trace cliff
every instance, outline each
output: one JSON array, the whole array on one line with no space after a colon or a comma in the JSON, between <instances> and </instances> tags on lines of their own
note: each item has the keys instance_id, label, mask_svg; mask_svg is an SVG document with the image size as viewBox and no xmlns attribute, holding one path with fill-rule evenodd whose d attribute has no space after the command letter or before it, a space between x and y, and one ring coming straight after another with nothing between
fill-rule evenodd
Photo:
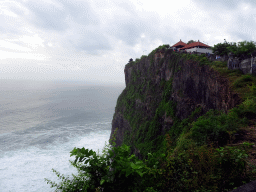
<instances>
[{"instance_id":1,"label":"cliff","mask_svg":"<svg viewBox=\"0 0 256 192\"><path fill-rule=\"evenodd\" d=\"M225 112L241 103L241 98L231 90L228 80L215 71L208 65L202 65L197 61L185 57L184 54L172 52L172 50L163 47L164 53L160 58L156 53L158 49L151 52L148 56L143 56L140 60L130 62L124 68L126 87L121 94L118 99L112 122L111 140L116 129L116 143L118 147L123 143L132 146L132 152L141 157L150 152L159 150L158 146L162 142L164 134L169 131L173 138L177 139L183 130L176 124L189 117L198 109L200 109L198 113L194 118L205 113L211 109L221 110Z\"/></svg>"}]
</instances>

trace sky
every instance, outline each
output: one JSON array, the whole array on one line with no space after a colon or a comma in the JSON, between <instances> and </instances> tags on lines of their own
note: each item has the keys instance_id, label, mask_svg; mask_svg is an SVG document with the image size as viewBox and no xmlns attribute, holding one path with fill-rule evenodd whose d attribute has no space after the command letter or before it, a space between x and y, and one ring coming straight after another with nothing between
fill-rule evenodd
<instances>
[{"instance_id":1,"label":"sky","mask_svg":"<svg viewBox=\"0 0 256 192\"><path fill-rule=\"evenodd\" d=\"M0 79L29 80L59 80L93 82L99 82L111 84L125 84L124 69L130 58L136 59L148 54L157 47L164 44L175 45L180 39L185 43L191 40L198 40L211 46L218 43L223 43L225 38L228 42L255 41L256 36L256 1L250 0L195 0L169 1L159 0L155 1L143 0L45 0L41 1L35 0L0 0Z\"/></svg>"}]
</instances>

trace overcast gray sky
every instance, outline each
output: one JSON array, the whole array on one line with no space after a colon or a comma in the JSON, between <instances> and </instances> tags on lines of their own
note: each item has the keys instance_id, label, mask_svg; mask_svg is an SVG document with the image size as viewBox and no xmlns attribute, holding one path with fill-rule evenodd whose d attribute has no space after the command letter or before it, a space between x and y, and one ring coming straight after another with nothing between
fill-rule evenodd
<instances>
[{"instance_id":1,"label":"overcast gray sky","mask_svg":"<svg viewBox=\"0 0 256 192\"><path fill-rule=\"evenodd\" d=\"M124 84L124 67L130 58L140 58L142 54L147 54L160 45L165 44L173 45L180 40L186 42L192 39L201 41L211 46L225 40L229 42L255 41L256 21L256 1L250 0L173 0L166 1L162 0L153 1L143 0L25 0L0 0L0 79L19 79L52 80L58 79L71 80L96 81L107 83L119 83Z\"/></svg>"}]
</instances>

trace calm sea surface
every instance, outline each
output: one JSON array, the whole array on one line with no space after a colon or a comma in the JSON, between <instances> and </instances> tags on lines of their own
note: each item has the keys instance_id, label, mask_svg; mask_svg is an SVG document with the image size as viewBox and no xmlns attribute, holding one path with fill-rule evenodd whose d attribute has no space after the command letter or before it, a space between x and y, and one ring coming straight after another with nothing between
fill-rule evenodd
<instances>
[{"instance_id":1,"label":"calm sea surface","mask_svg":"<svg viewBox=\"0 0 256 192\"><path fill-rule=\"evenodd\" d=\"M58 177L50 170L54 168L62 174L71 176L72 173L76 174L77 170L70 164L69 160L74 160L74 157L70 157L70 151L75 147L83 147L101 151L110 136L111 124L117 99L125 86L114 86L98 85L79 82L38 82L24 81L0 80L0 192L49 192L55 190L43 180L46 178L59 183Z\"/></svg>"}]
</instances>

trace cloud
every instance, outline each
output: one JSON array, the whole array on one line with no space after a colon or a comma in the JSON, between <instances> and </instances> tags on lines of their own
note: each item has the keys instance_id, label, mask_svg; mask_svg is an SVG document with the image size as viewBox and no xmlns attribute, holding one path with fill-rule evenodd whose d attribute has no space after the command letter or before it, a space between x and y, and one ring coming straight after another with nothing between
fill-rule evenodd
<instances>
[{"instance_id":1,"label":"cloud","mask_svg":"<svg viewBox=\"0 0 256 192\"><path fill-rule=\"evenodd\" d=\"M251 16L249 15L244 15L238 14L240 15L234 16L234 20L235 20L237 24L236 25L232 25L229 30L229 34L231 35L233 39L237 39L240 41L245 41L243 40L251 41L254 37L254 41L256 37L254 34L255 34L256 22L252 20Z\"/></svg>"},{"instance_id":2,"label":"cloud","mask_svg":"<svg viewBox=\"0 0 256 192\"><path fill-rule=\"evenodd\" d=\"M24 4L28 9L29 9L30 13L27 17L28 20L36 26L42 28L52 30L62 31L66 29L67 29L68 25L67 21L66 23L67 14L62 6L57 6L56 4L50 3L43 1L29 1Z\"/></svg>"},{"instance_id":3,"label":"cloud","mask_svg":"<svg viewBox=\"0 0 256 192\"><path fill-rule=\"evenodd\" d=\"M21 26L25 24L17 17L19 16L17 13L21 14L22 10L15 4L10 4L10 2L3 2L1 3L0 4L1 8L0 15L0 30L2 35L5 34L19 34L23 31L20 31Z\"/></svg>"},{"instance_id":4,"label":"cloud","mask_svg":"<svg viewBox=\"0 0 256 192\"><path fill-rule=\"evenodd\" d=\"M199 7L203 7L205 9L211 9L228 10L233 9L237 7L238 5L239 7L239 3L244 2L246 1L238 0L213 0L215 1L209 0L203 0L205 1L198 0L194 0L194 1Z\"/></svg>"},{"instance_id":5,"label":"cloud","mask_svg":"<svg viewBox=\"0 0 256 192\"><path fill-rule=\"evenodd\" d=\"M160 45L165 44L173 44L181 40L186 42L192 39L204 42L211 46L226 39L230 42L245 40L256 40L254 33L256 26L256 1L244 0L214 0L206 0L202 1L196 0L171 1L167 2L163 0L156 1L134 0L53 0L36 1L30 0L0 1L1 10L0 15L0 31L2 36L0 50L2 54L2 62L5 66L6 71L16 70L14 65L19 65L19 70L24 66L23 74L27 73L36 78L38 74L31 74L42 68L41 78L77 78L81 79L91 78L108 80L118 78L119 82L124 81L123 68L130 58L140 58L142 54L147 54ZM33 72L28 70L33 68Z\"/></svg>"},{"instance_id":6,"label":"cloud","mask_svg":"<svg viewBox=\"0 0 256 192\"><path fill-rule=\"evenodd\" d=\"M90 32L82 34L79 35L81 36L75 36L77 35L70 36L69 41L69 42L76 50L81 51L85 51L86 53L93 54L99 54L99 51L104 50L109 50L111 47L109 43L107 38L102 34L100 34L100 31L96 31L95 33L92 31L90 31Z\"/></svg>"},{"instance_id":7,"label":"cloud","mask_svg":"<svg viewBox=\"0 0 256 192\"><path fill-rule=\"evenodd\" d=\"M94 11L89 3L89 1L80 0L78 1L62 0L60 1L65 8L65 12L69 15L67 16L73 19L72 20L78 23L85 25L98 25L99 23L98 17Z\"/></svg>"},{"instance_id":8,"label":"cloud","mask_svg":"<svg viewBox=\"0 0 256 192\"><path fill-rule=\"evenodd\" d=\"M54 1L31 1L31 0L23 4L29 9L30 13L26 18L32 23L36 26L39 27L50 30L64 31L69 27L69 23L72 19L72 21L77 23L81 23L84 25L95 25L99 24L97 16L92 9L88 1L83 1L79 0L75 1L64 0Z\"/></svg>"},{"instance_id":9,"label":"cloud","mask_svg":"<svg viewBox=\"0 0 256 192\"><path fill-rule=\"evenodd\" d=\"M108 33L113 35L117 38L123 41L128 45L132 46L135 45L140 37L141 33L145 32L139 29L143 28L143 24L138 20L128 19L122 18L124 19L117 19L117 20L112 22L109 26Z\"/></svg>"},{"instance_id":10,"label":"cloud","mask_svg":"<svg viewBox=\"0 0 256 192\"><path fill-rule=\"evenodd\" d=\"M11 28L16 23L23 23L24 26L28 25L31 31L37 31L40 33L42 38L45 38L46 45L52 41L57 41L59 45L68 49L75 49L78 51L84 51L89 54L99 54L103 51L111 50L116 43L113 39L124 42L127 45L131 47L136 45L141 39L141 35L143 34L152 41L159 39L161 39L163 34L160 29L156 27L159 23L159 17L156 13L144 11L140 12L136 11L136 7L133 3L125 1L98 1L93 4L89 1L76 1L60 0L46 1L42 2L29 0L22 3L11 4L9 9L19 17L16 21L12 21L7 33L10 34L10 30L14 30L12 33L15 32L15 27ZM17 33L23 30L26 36L25 27L19 26ZM3 29L0 25L0 30Z\"/></svg>"}]
</instances>

